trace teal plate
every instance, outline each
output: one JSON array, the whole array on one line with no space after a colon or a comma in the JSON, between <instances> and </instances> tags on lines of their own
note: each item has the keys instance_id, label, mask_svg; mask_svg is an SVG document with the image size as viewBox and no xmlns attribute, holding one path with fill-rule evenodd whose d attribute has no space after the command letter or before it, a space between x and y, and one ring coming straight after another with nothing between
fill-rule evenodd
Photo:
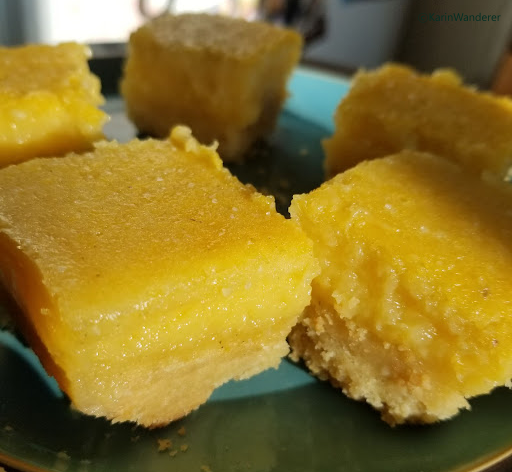
<instances>
[{"instance_id":1,"label":"teal plate","mask_svg":"<svg viewBox=\"0 0 512 472\"><path fill-rule=\"evenodd\" d=\"M0 331L0 462L23 471L118 472L300 472L420 472L479 471L494 465L512 454L512 391L503 388L471 401L472 410L463 412L450 421L428 426L407 426L392 428L380 420L379 415L365 404L349 400L328 384L314 379L299 365L283 360L279 369L265 372L246 381L228 383L216 391L207 403L187 417L162 429L148 430L128 424L111 424L105 420L84 416L73 410L52 379L47 376L33 352L7 331ZM320 140L333 132L332 113L349 86L343 79L300 68L291 80L291 95L281 116L276 132L254 150L259 156L247 164L230 166L231 170L243 180L276 195L278 207L285 212L292 194L311 190L322 182L322 152ZM105 107L113 117L106 134L122 141L134 136L134 130L124 116L122 101L112 96ZM509 462L498 470L512 470Z\"/></svg>"}]
</instances>

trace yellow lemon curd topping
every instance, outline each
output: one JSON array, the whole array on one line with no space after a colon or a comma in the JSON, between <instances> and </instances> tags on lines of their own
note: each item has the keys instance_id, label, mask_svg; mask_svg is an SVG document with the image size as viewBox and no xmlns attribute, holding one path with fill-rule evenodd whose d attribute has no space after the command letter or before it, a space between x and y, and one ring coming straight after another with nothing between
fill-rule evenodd
<instances>
[{"instance_id":1,"label":"yellow lemon curd topping","mask_svg":"<svg viewBox=\"0 0 512 472\"><path fill-rule=\"evenodd\" d=\"M326 156L325 167L328 175L332 176L364 160L382 157L407 149L430 152L456 162L475 174L488 173L503 179L512 163L512 101L508 98L481 92L462 84L460 77L451 70L439 70L430 75L422 75L406 67L398 65L387 65L375 71L361 71L355 77L348 95L340 102L335 115L336 129L332 137L324 141Z\"/></svg>"},{"instance_id":2,"label":"yellow lemon curd topping","mask_svg":"<svg viewBox=\"0 0 512 472\"><path fill-rule=\"evenodd\" d=\"M302 39L296 32L263 23L206 14L185 14L177 16L165 15L151 21L130 35L128 56L121 85L121 90L126 102L128 114L140 130L156 137L166 137L170 128L178 123L188 125L201 142L219 141L219 152L223 160L241 160L245 151L255 139L263 136L272 130L286 95L286 82L301 53Z\"/></svg>"},{"instance_id":3,"label":"yellow lemon curd topping","mask_svg":"<svg viewBox=\"0 0 512 472\"><path fill-rule=\"evenodd\" d=\"M289 339L296 358L302 357L315 374L331 380L353 398L364 399L384 412L384 418L391 423L410 421L428 422L450 417L468 406L466 398L489 392L494 387L510 383L512 376L512 300L512 255L510 243L512 236L512 190L504 183L483 181L442 158L405 150L400 154L359 164L309 194L294 197L290 212L313 241L315 254L321 265L321 274L314 279L312 301Z\"/></svg>"},{"instance_id":4,"label":"yellow lemon curd topping","mask_svg":"<svg viewBox=\"0 0 512 472\"><path fill-rule=\"evenodd\" d=\"M99 142L93 153L35 160L0 170L0 278L26 315L20 321L44 364L80 411L118 421L130 420L145 425L160 425L182 416L203 403L215 387L232 378L245 378L277 363L289 351L285 338L310 298L311 280L317 271L311 244L297 224L276 213L273 200L242 184L225 169L214 149L200 145L185 127L174 128L169 140L132 141L127 144Z\"/></svg>"},{"instance_id":5,"label":"yellow lemon curd topping","mask_svg":"<svg viewBox=\"0 0 512 472\"><path fill-rule=\"evenodd\" d=\"M78 152L92 149L92 142L102 138L102 127L108 116L96 107L104 102L100 92L100 80L89 71L87 60L90 56L90 48L74 43L65 43L57 46L31 45L13 48L0 48L0 167L36 157L62 155L73 150Z\"/></svg>"}]
</instances>

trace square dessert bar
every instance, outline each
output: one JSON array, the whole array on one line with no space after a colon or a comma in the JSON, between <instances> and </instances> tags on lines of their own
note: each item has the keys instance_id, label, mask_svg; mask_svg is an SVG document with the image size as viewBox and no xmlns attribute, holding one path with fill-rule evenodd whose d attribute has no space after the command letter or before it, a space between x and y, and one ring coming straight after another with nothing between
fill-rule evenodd
<instances>
[{"instance_id":1,"label":"square dessert bar","mask_svg":"<svg viewBox=\"0 0 512 472\"><path fill-rule=\"evenodd\" d=\"M296 223L276 213L273 200L242 184L225 169L214 149L197 144L187 128L177 127L168 140L131 141L127 144L100 142L92 153L55 158L37 159L0 170L0 280L25 314L17 321L46 368L79 411L117 421L131 421L154 427L184 416L206 400L214 388L231 379L243 379L277 364L288 351L286 337L310 298L312 276L317 274L317 263L312 254L312 245Z\"/></svg>"},{"instance_id":2,"label":"square dessert bar","mask_svg":"<svg viewBox=\"0 0 512 472\"><path fill-rule=\"evenodd\" d=\"M301 53L302 38L294 31L258 22L250 22L240 19L203 14L184 14L179 16L167 15L154 19L133 33L130 38L128 57L121 86L129 115L140 131L156 137L167 137L170 128L177 124L184 124L192 128L194 135L202 142L209 143L219 141L219 152L222 160L241 160L245 151L255 139L263 136L273 129L279 111L286 96L286 82Z\"/></svg>"},{"instance_id":3,"label":"square dessert bar","mask_svg":"<svg viewBox=\"0 0 512 472\"><path fill-rule=\"evenodd\" d=\"M499 386L512 384L512 250L512 190L507 183L484 181L446 160L423 153L404 151L397 155L362 163L331 180L309 194L294 197L290 212L314 243L314 252L321 265L321 273L313 281L312 302L289 338L294 358L302 358L315 375L330 380L352 398L363 399L383 412L384 419L391 423L410 421L431 422L450 417L468 406L467 398L486 393Z\"/></svg>"},{"instance_id":4,"label":"square dessert bar","mask_svg":"<svg viewBox=\"0 0 512 472\"><path fill-rule=\"evenodd\" d=\"M108 118L106 114L97 108L103 101L100 91L100 80L90 72L87 61L91 54L89 47L73 43L65 43L56 46L40 45L31 45L13 48L0 48L0 167L37 157L63 155L68 152L91 150L93 141L103 138L102 127Z\"/></svg>"},{"instance_id":5,"label":"square dessert bar","mask_svg":"<svg viewBox=\"0 0 512 472\"><path fill-rule=\"evenodd\" d=\"M341 172L364 160L382 157L407 149L429 152L449 159L460 164L475 174L490 173L501 179L505 177L512 162L512 100L479 91L462 84L460 77L450 70L439 70L430 75L422 75L407 67L396 65L387 65L374 71L361 71L355 77L348 95L341 101L335 114L335 133L323 143L326 154L325 169L329 177Z\"/></svg>"}]
</instances>

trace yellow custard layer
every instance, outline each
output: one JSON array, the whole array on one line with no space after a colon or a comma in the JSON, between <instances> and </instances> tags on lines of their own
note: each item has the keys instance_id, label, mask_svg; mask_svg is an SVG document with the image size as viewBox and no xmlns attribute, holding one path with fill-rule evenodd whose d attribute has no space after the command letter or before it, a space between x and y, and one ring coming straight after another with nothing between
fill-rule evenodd
<instances>
[{"instance_id":1,"label":"yellow custard layer","mask_svg":"<svg viewBox=\"0 0 512 472\"><path fill-rule=\"evenodd\" d=\"M108 116L97 107L104 102L100 92L100 80L90 72L87 61L91 54L89 48L75 43L66 43L55 46L31 45L13 48L0 48L0 167L37 157L50 156L58 156L73 151L79 152L92 149L92 142L103 138L102 127Z\"/></svg>"},{"instance_id":2,"label":"yellow custard layer","mask_svg":"<svg viewBox=\"0 0 512 472\"><path fill-rule=\"evenodd\" d=\"M92 153L55 158L39 159L0 170L0 279L26 315L19 321L44 364L80 411L117 421L132 420L144 425L161 425L187 414L206 400L214 388L230 379L244 378L277 364L288 351L286 336L310 298L311 280L318 270L309 241L297 225L275 212L274 201L243 185L224 168L215 151L196 142L187 128L177 127L167 141L132 141L127 144L99 142Z\"/></svg>"},{"instance_id":3,"label":"yellow custard layer","mask_svg":"<svg viewBox=\"0 0 512 472\"><path fill-rule=\"evenodd\" d=\"M128 115L141 131L157 137L166 137L172 125L183 124L189 126L200 141L207 143L218 141L220 157L226 161L242 160L244 153L253 141L269 133L273 128L286 95L286 82L301 53L302 39L296 32L268 24L205 14L185 14L177 16L166 15L151 21L130 36L128 57L120 89L126 101Z\"/></svg>"},{"instance_id":4,"label":"yellow custard layer","mask_svg":"<svg viewBox=\"0 0 512 472\"><path fill-rule=\"evenodd\" d=\"M335 133L323 143L326 154L325 169L329 177L341 172L364 160L382 157L407 149L433 153L458 163L475 174L490 173L502 178L506 176L512 161L512 101L508 98L481 92L462 84L460 77L450 70L439 70L430 75L422 75L404 66L396 65L387 65L374 71L362 71L355 76L349 93L340 102L335 115Z\"/></svg>"},{"instance_id":5,"label":"yellow custard layer","mask_svg":"<svg viewBox=\"0 0 512 472\"><path fill-rule=\"evenodd\" d=\"M512 253L510 243L512 236L512 191L507 184L485 182L443 159L419 152L406 151L393 156L362 163L331 180L309 194L294 197L290 212L314 243L314 252L321 265L321 274L313 280L312 302L289 338L295 358L302 357L315 374L331 380L353 398L366 400L384 413L384 418L391 423L410 421L429 422L447 418L468 406L466 398L488 392L497 386L509 384L512 377L512 301Z\"/></svg>"}]
</instances>

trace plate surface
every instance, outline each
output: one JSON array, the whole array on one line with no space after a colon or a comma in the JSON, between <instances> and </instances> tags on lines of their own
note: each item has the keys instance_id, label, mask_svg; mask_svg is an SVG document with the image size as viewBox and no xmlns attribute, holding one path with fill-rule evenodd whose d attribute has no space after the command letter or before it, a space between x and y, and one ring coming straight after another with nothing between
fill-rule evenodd
<instances>
[{"instance_id":1,"label":"plate surface","mask_svg":"<svg viewBox=\"0 0 512 472\"><path fill-rule=\"evenodd\" d=\"M270 370L246 381L229 383L217 390L208 402L186 418L165 428L151 431L125 424L110 425L107 421L84 416L72 410L52 379L47 377L34 354L9 333L0 331L0 461L24 471L106 472L187 472L303 472L429 472L477 470L512 452L512 391L503 388L471 402L472 410L461 413L454 420L431 426L410 426L391 428L380 420L378 414L365 404L351 401L325 383L317 381L299 366L284 359L278 370ZM291 95L281 116L276 132L257 149L258 159L243 165L229 166L243 180L276 195L278 207L285 212L292 194L309 191L321 183L323 174L320 140L332 133L332 113L349 86L345 80L300 68L291 79ZM112 96L105 107L114 118L107 128L107 135L124 141L134 136L135 131L124 116L122 101Z\"/></svg>"}]
</instances>

